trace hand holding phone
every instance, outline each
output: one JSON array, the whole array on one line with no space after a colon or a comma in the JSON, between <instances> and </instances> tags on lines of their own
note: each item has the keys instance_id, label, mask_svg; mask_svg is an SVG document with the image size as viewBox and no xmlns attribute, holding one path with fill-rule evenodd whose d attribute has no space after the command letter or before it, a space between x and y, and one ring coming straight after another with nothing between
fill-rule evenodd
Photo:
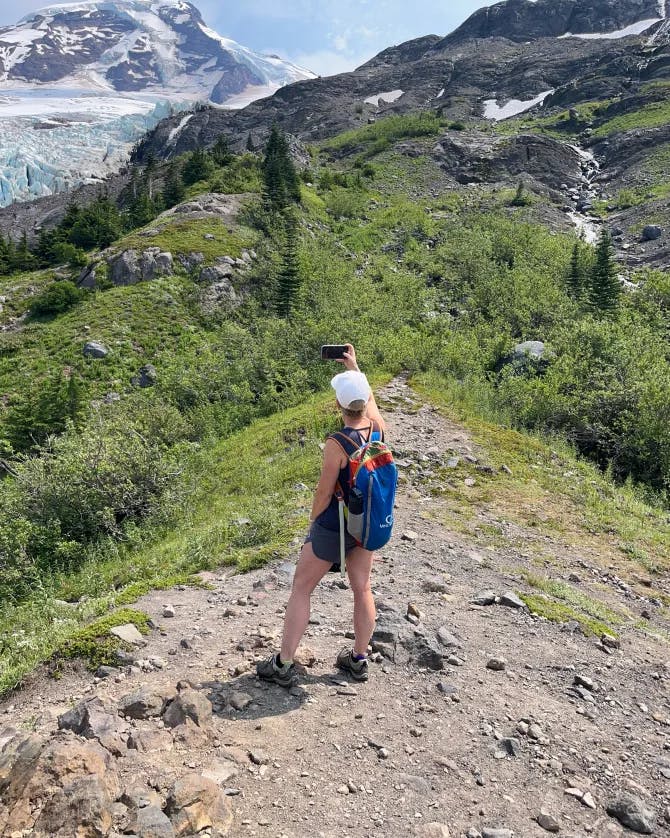
<instances>
[{"instance_id":1,"label":"hand holding phone","mask_svg":"<svg viewBox=\"0 0 670 838\"><path fill-rule=\"evenodd\" d=\"M321 348L321 360L343 360L348 348L348 345L323 345Z\"/></svg>"}]
</instances>

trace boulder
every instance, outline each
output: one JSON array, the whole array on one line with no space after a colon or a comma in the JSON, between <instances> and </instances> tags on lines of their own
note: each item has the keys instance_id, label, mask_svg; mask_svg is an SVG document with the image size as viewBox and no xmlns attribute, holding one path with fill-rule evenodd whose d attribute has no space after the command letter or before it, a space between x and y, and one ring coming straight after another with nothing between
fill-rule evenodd
<instances>
[{"instance_id":1,"label":"boulder","mask_svg":"<svg viewBox=\"0 0 670 838\"><path fill-rule=\"evenodd\" d=\"M224 792L220 790L216 782L195 773L190 773L176 781L168 795L165 812L169 816L176 837L194 835L209 827L217 835L226 835L232 824L232 813L230 802Z\"/></svg>"},{"instance_id":2,"label":"boulder","mask_svg":"<svg viewBox=\"0 0 670 838\"><path fill-rule=\"evenodd\" d=\"M143 646L147 644L145 639L133 623L128 623L119 626L115 626L109 629L109 633L127 643L136 646Z\"/></svg>"},{"instance_id":3,"label":"boulder","mask_svg":"<svg viewBox=\"0 0 670 838\"><path fill-rule=\"evenodd\" d=\"M157 247L152 247L140 252L130 249L108 258L108 273L110 281L117 286L133 285L143 281L148 281L164 275L172 275L174 267L172 254L168 252L163 252Z\"/></svg>"},{"instance_id":4,"label":"boulder","mask_svg":"<svg viewBox=\"0 0 670 838\"><path fill-rule=\"evenodd\" d=\"M663 230L660 226L656 225L648 225L643 228L641 236L643 241L653 241L659 239L663 234Z\"/></svg>"},{"instance_id":5,"label":"boulder","mask_svg":"<svg viewBox=\"0 0 670 838\"><path fill-rule=\"evenodd\" d=\"M157 372L155 366L149 363L141 367L138 372L138 375L132 378L132 384L141 388L147 388L155 385L157 378Z\"/></svg>"},{"instance_id":6,"label":"boulder","mask_svg":"<svg viewBox=\"0 0 670 838\"><path fill-rule=\"evenodd\" d=\"M175 831L169 819L157 805L150 805L137 809L126 830L139 838L175 838Z\"/></svg>"},{"instance_id":7,"label":"boulder","mask_svg":"<svg viewBox=\"0 0 670 838\"><path fill-rule=\"evenodd\" d=\"M226 262L221 263L205 267L200 270L198 278L198 282L210 284L221 281L230 277L233 275L233 269L231 265Z\"/></svg>"},{"instance_id":8,"label":"boulder","mask_svg":"<svg viewBox=\"0 0 670 838\"><path fill-rule=\"evenodd\" d=\"M170 703L162 715L164 723L169 727L176 727L183 724L189 720L201 729L210 725L212 720L212 703L196 690L186 689L179 693Z\"/></svg>"},{"instance_id":9,"label":"boulder","mask_svg":"<svg viewBox=\"0 0 670 838\"><path fill-rule=\"evenodd\" d=\"M40 737L33 735L21 735L8 742L0 756L0 794L6 810L0 818L0 834L9 835L23 832L41 838L48 836L55 838L97 838L108 834L112 826L111 807L119 792L118 780L110 753L95 742L81 740L69 731L62 731L46 742Z\"/></svg>"},{"instance_id":10,"label":"boulder","mask_svg":"<svg viewBox=\"0 0 670 838\"><path fill-rule=\"evenodd\" d=\"M98 341L88 341L83 348L83 353L84 357L88 357L98 359L104 358L108 356L110 350L102 343Z\"/></svg>"},{"instance_id":11,"label":"boulder","mask_svg":"<svg viewBox=\"0 0 670 838\"><path fill-rule=\"evenodd\" d=\"M136 719L145 719L161 715L169 702L173 700L177 694L175 689L171 687L141 687L133 692L121 698L118 706L121 713L128 717Z\"/></svg>"},{"instance_id":12,"label":"boulder","mask_svg":"<svg viewBox=\"0 0 670 838\"><path fill-rule=\"evenodd\" d=\"M607 805L607 813L632 831L642 834L653 834L656 826L656 815L653 809L639 798L626 792Z\"/></svg>"},{"instance_id":13,"label":"boulder","mask_svg":"<svg viewBox=\"0 0 670 838\"><path fill-rule=\"evenodd\" d=\"M119 719L118 715L109 711L98 697L80 703L70 710L58 717L58 729L63 730L69 730L88 739L97 739L103 747L116 755L122 755L126 750L126 744L128 725Z\"/></svg>"},{"instance_id":14,"label":"boulder","mask_svg":"<svg viewBox=\"0 0 670 838\"><path fill-rule=\"evenodd\" d=\"M526 358L530 358L536 360L541 360L545 354L545 344L540 341L526 341L516 345L512 351L512 360L523 360Z\"/></svg>"}]
</instances>

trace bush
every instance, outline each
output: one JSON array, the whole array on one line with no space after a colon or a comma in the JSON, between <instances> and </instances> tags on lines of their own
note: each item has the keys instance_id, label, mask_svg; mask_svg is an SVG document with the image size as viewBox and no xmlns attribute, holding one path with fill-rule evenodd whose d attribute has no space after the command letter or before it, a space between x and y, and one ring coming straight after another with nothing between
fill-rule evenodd
<instances>
[{"instance_id":1,"label":"bush","mask_svg":"<svg viewBox=\"0 0 670 838\"><path fill-rule=\"evenodd\" d=\"M70 280L59 280L52 283L39 295L34 298L30 311L35 316L47 315L56 315L68 310L81 301L87 292L79 288Z\"/></svg>"}]
</instances>

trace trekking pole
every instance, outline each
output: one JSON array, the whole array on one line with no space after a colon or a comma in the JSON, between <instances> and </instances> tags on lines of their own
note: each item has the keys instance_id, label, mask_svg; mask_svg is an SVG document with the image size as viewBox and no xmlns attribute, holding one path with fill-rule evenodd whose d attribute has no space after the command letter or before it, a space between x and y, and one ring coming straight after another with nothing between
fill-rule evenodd
<instances>
[{"instance_id":1,"label":"trekking pole","mask_svg":"<svg viewBox=\"0 0 670 838\"><path fill-rule=\"evenodd\" d=\"M340 572L343 579L345 576L345 536L344 513L344 498L338 498L339 522L340 546Z\"/></svg>"}]
</instances>

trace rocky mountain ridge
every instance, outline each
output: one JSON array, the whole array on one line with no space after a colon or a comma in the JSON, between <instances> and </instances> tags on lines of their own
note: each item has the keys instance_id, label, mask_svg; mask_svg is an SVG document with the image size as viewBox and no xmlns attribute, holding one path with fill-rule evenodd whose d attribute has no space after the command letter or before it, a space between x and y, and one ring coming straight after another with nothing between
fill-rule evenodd
<instances>
[{"instance_id":1,"label":"rocky mountain ridge","mask_svg":"<svg viewBox=\"0 0 670 838\"><path fill-rule=\"evenodd\" d=\"M253 99L270 95L281 86L314 75L275 56L259 55L208 28L196 7L184 0L119 0L115 2L88 0L84 2L50 6L29 15L15 26L0 29L0 205L67 190L79 183L98 182L125 163L133 143L163 118L205 101L228 107L242 107Z\"/></svg>"}]
</instances>

